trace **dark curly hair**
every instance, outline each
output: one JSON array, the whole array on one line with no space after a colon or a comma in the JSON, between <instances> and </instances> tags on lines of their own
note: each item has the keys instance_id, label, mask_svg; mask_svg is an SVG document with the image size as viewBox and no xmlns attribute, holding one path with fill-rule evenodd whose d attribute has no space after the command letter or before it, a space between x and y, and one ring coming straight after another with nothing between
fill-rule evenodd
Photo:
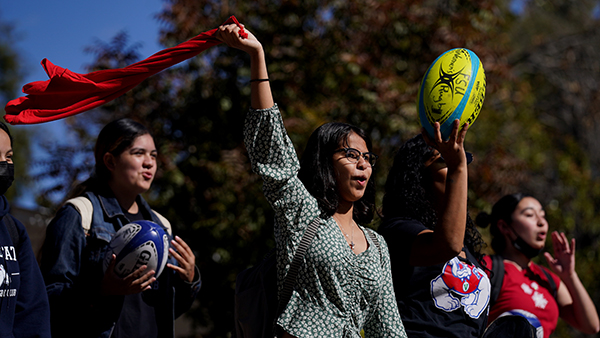
<instances>
[{"instance_id":1,"label":"dark curly hair","mask_svg":"<svg viewBox=\"0 0 600 338\"><path fill-rule=\"evenodd\" d=\"M502 254L505 249L507 244L505 239L497 225L499 220L502 220L510 225L512 222L512 214L523 198L532 196L529 194L521 192L510 194L504 196L496 202L492 208L491 215L485 212L481 212L477 215L475 223L480 227L484 228L491 224L490 229L490 233L492 236L491 246L495 253Z\"/></svg>"},{"instance_id":2,"label":"dark curly hair","mask_svg":"<svg viewBox=\"0 0 600 338\"><path fill-rule=\"evenodd\" d=\"M406 142L400 147L395 156L393 165L389 172L385 187L385 194L383 199L382 216L386 219L399 217L417 220L431 230L435 229L438 218L432 201L432 197L426 180L424 163L434 155L434 150L427 145L420 133ZM481 249L485 243L467 211L467 222L466 226L464 244L478 259L482 259Z\"/></svg>"},{"instance_id":3,"label":"dark curly hair","mask_svg":"<svg viewBox=\"0 0 600 338\"><path fill-rule=\"evenodd\" d=\"M335 213L339 205L339 194L337 188L333 163L333 155L335 150L348 145L348 138L352 132L361 137L365 142L368 150L372 151L371 140L362 129L345 123L333 122L322 125L313 132L309 139L301 160L298 176L308 190L317 200L323 217L330 217ZM366 224L372 221L374 212L375 186L372 177L368 182L363 197L354 203L353 218L358 224Z\"/></svg>"}]
</instances>

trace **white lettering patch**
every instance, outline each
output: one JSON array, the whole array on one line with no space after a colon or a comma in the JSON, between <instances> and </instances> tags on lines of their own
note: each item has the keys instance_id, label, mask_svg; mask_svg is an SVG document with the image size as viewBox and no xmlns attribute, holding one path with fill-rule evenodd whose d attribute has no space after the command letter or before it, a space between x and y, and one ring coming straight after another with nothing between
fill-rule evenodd
<instances>
[{"instance_id":1,"label":"white lettering patch","mask_svg":"<svg viewBox=\"0 0 600 338\"><path fill-rule=\"evenodd\" d=\"M11 297L15 297L17 292L17 290L15 289L6 289L4 290L0 290L0 298Z\"/></svg>"}]
</instances>

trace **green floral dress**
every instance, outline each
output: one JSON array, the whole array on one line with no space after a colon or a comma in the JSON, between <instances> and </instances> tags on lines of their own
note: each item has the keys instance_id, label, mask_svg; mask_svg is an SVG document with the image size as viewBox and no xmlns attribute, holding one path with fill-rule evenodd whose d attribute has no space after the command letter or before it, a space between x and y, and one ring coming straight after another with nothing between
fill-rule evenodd
<instances>
[{"instance_id":1,"label":"green floral dress","mask_svg":"<svg viewBox=\"0 0 600 338\"><path fill-rule=\"evenodd\" d=\"M365 337L407 337L398 310L392 282L388 249L384 239L377 234L381 247L380 252L369 236L365 236L368 243L368 249L357 255L350 248L335 221L331 217L322 221L300 269L293 294L285 310L276 322L287 332L299 338L316 337L342 337L361 338L360 332L364 329ZM311 221L320 215L320 211L316 199L311 196L297 176L299 162L294 148L287 134L277 104L269 109L251 110L246 118L244 134L245 142L253 168L264 180L264 193L276 212L275 231L279 288L281 293L282 282L290 266L291 261L304 232ZM365 227L360 227L365 235Z\"/></svg>"}]
</instances>

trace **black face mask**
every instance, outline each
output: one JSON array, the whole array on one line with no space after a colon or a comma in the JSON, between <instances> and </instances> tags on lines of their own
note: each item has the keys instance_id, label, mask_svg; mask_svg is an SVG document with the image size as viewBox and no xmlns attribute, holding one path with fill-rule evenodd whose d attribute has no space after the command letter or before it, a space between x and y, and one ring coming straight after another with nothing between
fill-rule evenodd
<instances>
[{"instance_id":1,"label":"black face mask","mask_svg":"<svg viewBox=\"0 0 600 338\"><path fill-rule=\"evenodd\" d=\"M516 240L512 241L513 246L522 253L529 259L531 259L539 255L543 251L544 247L537 249L534 248L527 243L519 236L518 236L514 230L512 230L513 232L516 236Z\"/></svg>"},{"instance_id":2,"label":"black face mask","mask_svg":"<svg viewBox=\"0 0 600 338\"><path fill-rule=\"evenodd\" d=\"M4 195L14 180L14 164L10 163L6 161L2 161L1 163L0 161L0 195Z\"/></svg>"}]
</instances>

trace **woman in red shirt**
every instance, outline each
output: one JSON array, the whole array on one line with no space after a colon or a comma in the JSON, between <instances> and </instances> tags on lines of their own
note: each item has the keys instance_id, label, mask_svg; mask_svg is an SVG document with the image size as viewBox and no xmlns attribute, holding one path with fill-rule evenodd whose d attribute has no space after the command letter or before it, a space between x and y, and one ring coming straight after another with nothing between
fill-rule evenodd
<instances>
[{"instance_id":1,"label":"woman in red shirt","mask_svg":"<svg viewBox=\"0 0 600 338\"><path fill-rule=\"evenodd\" d=\"M540 254L543 250L548 232L548 224L545 218L545 212L540 202L531 196L521 193L503 196L493 207L491 215L482 212L477 218L477 224L484 227L491 223L492 248L502 259L497 262L504 262L504 276L497 299L492 301L488 319L490 323L498 317L509 314L525 316L537 328L538 336L546 338L554 331L559 316L568 323L583 333L594 334L600 330L600 323L595 306L580 280L575 269L575 239L569 241L564 233L555 232L551 234L555 257L546 251L544 255L553 272L532 262L532 258ZM493 269L491 256L485 258L487 266ZM494 279L490 275L493 289Z\"/></svg>"}]
</instances>

